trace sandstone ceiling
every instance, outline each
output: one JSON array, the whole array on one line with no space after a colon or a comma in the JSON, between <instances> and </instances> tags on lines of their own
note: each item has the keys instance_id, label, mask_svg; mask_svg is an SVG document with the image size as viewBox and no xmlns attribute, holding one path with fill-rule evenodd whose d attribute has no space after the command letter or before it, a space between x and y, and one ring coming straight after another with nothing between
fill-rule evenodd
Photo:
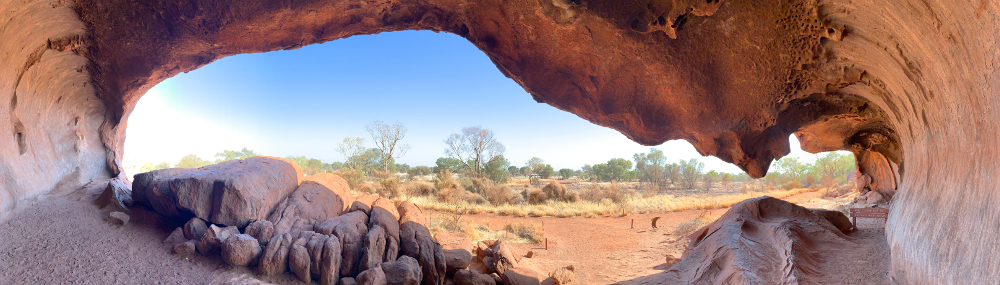
<instances>
[{"instance_id":1,"label":"sandstone ceiling","mask_svg":"<svg viewBox=\"0 0 1000 285\"><path fill-rule=\"evenodd\" d=\"M47 193L64 193L101 178L118 177L128 115L145 91L168 77L197 68L228 55L289 49L361 34L417 29L454 33L469 40L491 58L499 70L525 88L536 100L576 114L593 123L614 128L637 142L652 145L672 139L687 139L702 153L734 163L756 178L765 174L772 160L789 153L787 136L795 132L806 151L852 150L858 157L859 169L873 177L878 190L896 197L887 231L892 249L892 277L900 283L959 283L1000 280L1000 263L990 250L1000 247L997 177L1000 145L996 128L1000 59L996 35L1000 34L1000 4L994 1L860 0L802 1L683 1L544 0L512 1L470 0L131 1L119 0L0 0L0 131L8 136L0 145L0 214L15 208L20 202Z\"/></svg>"}]
</instances>

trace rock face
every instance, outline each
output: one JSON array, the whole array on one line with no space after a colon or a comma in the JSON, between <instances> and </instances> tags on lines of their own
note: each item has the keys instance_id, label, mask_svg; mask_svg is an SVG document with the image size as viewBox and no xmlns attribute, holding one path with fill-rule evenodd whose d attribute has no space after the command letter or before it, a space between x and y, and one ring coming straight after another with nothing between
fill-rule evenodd
<instances>
[{"instance_id":1,"label":"rock face","mask_svg":"<svg viewBox=\"0 0 1000 285\"><path fill-rule=\"evenodd\" d=\"M212 223L231 226L244 227L252 221L265 219L278 203L292 192L298 185L301 178L301 171L295 163L284 159L264 157L253 157L245 159L229 161L179 173L173 176L155 179L142 191L147 193L143 195L158 213L168 217L180 216L184 213L190 213Z\"/></svg>"},{"instance_id":2,"label":"rock face","mask_svg":"<svg viewBox=\"0 0 1000 285\"><path fill-rule=\"evenodd\" d=\"M666 283L686 284L715 283L763 284L804 283L826 284L839 283L836 275L822 274L820 257L832 256L838 249L853 246L845 234L826 218L800 206L770 197L762 197L744 201L735 205L716 221L690 234L691 241L680 262L671 267L666 273Z\"/></svg>"},{"instance_id":3,"label":"rock face","mask_svg":"<svg viewBox=\"0 0 1000 285\"><path fill-rule=\"evenodd\" d=\"M664 2L630 1L527 1L518 3L452 0L413 1L395 0L379 4L314 0L249 4L227 0L196 6L183 1L80 0L69 3L33 0L0 2L0 78L0 133L7 134L0 146L0 216L42 193L65 194L97 179L129 180L120 172L128 117L144 92L165 79L229 55L287 49L363 34L422 29L453 33L470 41L536 100L573 113L593 123L613 128L639 143L653 145L672 139L687 139L700 152L736 164L754 177L764 176L771 161L788 153L788 135L794 132L806 151L849 150L857 154L859 170L871 176L875 190L894 202L887 229L892 255L892 277L900 283L923 282L938 284L987 283L1000 279L996 256L982 250L1000 247L1000 240L980 238L1000 235L1000 224L986 222L999 218L995 172L1000 166L1000 111L1000 74L994 38L1000 29L1000 7L989 1L850 1L846 0L771 2L750 1ZM962 230L945 235L936 230L958 224ZM266 25L275 18L286 19L282 25ZM142 195L133 184L133 200Z\"/></svg>"}]
</instances>

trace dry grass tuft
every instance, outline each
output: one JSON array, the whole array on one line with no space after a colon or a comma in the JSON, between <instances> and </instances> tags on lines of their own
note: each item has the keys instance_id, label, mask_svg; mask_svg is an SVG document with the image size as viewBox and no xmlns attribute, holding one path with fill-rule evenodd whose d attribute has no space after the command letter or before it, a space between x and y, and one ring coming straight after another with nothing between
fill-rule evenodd
<instances>
[{"instance_id":1,"label":"dry grass tuft","mask_svg":"<svg viewBox=\"0 0 1000 285\"><path fill-rule=\"evenodd\" d=\"M409 196L423 196L435 194L436 190L433 184L423 181L416 180L414 181L410 181L406 183L401 186L403 193Z\"/></svg>"},{"instance_id":2,"label":"dry grass tuft","mask_svg":"<svg viewBox=\"0 0 1000 285\"><path fill-rule=\"evenodd\" d=\"M544 234L542 226L531 223L516 222L505 225L502 230L513 235L527 243L532 243L536 244L544 241ZM515 240L514 242L520 242Z\"/></svg>"},{"instance_id":3,"label":"dry grass tuft","mask_svg":"<svg viewBox=\"0 0 1000 285\"><path fill-rule=\"evenodd\" d=\"M693 219L683 223L677 226L673 233L675 235L687 235L705 226L718 219L720 216L711 214L710 211L703 211L699 216Z\"/></svg>"}]
</instances>

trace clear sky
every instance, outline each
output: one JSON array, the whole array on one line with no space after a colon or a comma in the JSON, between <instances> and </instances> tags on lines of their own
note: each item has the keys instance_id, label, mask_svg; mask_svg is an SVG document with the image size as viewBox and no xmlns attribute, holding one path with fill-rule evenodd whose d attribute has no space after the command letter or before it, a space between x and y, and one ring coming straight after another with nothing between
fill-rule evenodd
<instances>
[{"instance_id":1,"label":"clear sky","mask_svg":"<svg viewBox=\"0 0 1000 285\"><path fill-rule=\"evenodd\" d=\"M141 98L129 119L125 147L125 161L177 163L182 156L192 153L211 161L220 150L248 148L267 156L305 156L329 162L344 160L335 146L347 136L365 137L368 147L375 147L364 127L373 121L401 122L409 128L405 141L412 147L397 163L433 166L436 159L445 155L443 139L467 126L480 126L492 130L507 149L505 155L512 164L521 166L534 155L556 168L578 169L585 164L597 164L619 157L629 159L637 152L648 152L649 148L633 142L617 131L590 123L575 115L535 101L514 81L503 76L486 56L470 43L456 35L426 31L405 31L347 38L293 50L226 57L194 71L180 74L157 85ZM701 157L689 143L676 139L655 147L665 152L669 162L697 157L706 163L706 169L736 173L739 169L714 157ZM816 156L802 151L792 135L792 153L811 163Z\"/></svg>"}]
</instances>

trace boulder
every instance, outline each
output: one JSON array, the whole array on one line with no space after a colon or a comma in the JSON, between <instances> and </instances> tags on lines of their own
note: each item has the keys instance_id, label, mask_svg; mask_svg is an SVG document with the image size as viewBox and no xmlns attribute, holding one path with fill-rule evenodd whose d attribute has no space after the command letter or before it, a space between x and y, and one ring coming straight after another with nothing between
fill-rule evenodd
<instances>
[{"instance_id":1,"label":"boulder","mask_svg":"<svg viewBox=\"0 0 1000 285\"><path fill-rule=\"evenodd\" d=\"M503 240L499 240L493 244L493 250L494 251L493 258L493 267L496 272L501 275L506 271L511 269L517 267L518 263L516 259L516 256Z\"/></svg>"},{"instance_id":2,"label":"boulder","mask_svg":"<svg viewBox=\"0 0 1000 285\"><path fill-rule=\"evenodd\" d=\"M222 259L228 264L238 266L245 266L257 262L262 252L260 245L256 238L245 234L233 234L224 240L222 244Z\"/></svg>"},{"instance_id":3,"label":"boulder","mask_svg":"<svg viewBox=\"0 0 1000 285\"><path fill-rule=\"evenodd\" d=\"M249 235L255 238L261 246L266 246L267 244L274 235L275 234L272 222L265 220L260 220L250 223L244 230L245 234Z\"/></svg>"},{"instance_id":4,"label":"boulder","mask_svg":"<svg viewBox=\"0 0 1000 285\"><path fill-rule=\"evenodd\" d=\"M540 276L535 270L525 267L518 267L505 270L501 275L501 282L505 285L539 285L541 281Z\"/></svg>"},{"instance_id":5,"label":"boulder","mask_svg":"<svg viewBox=\"0 0 1000 285\"><path fill-rule=\"evenodd\" d=\"M330 236L324 241L319 269L320 281L320 285L335 285L340 278L342 255L342 246L339 240L336 236Z\"/></svg>"},{"instance_id":6,"label":"boulder","mask_svg":"<svg viewBox=\"0 0 1000 285\"><path fill-rule=\"evenodd\" d=\"M379 265L357 274L356 281L359 285L386 285L387 283L386 277L383 271Z\"/></svg>"},{"instance_id":7,"label":"boulder","mask_svg":"<svg viewBox=\"0 0 1000 285\"><path fill-rule=\"evenodd\" d=\"M299 220L305 220L300 223L312 226L327 219L339 216L346 210L349 189L346 182L340 176L330 173L322 173L311 176L301 184L271 212L267 219L273 223L280 231L290 229Z\"/></svg>"},{"instance_id":8,"label":"boulder","mask_svg":"<svg viewBox=\"0 0 1000 285\"><path fill-rule=\"evenodd\" d=\"M289 269L301 280L307 283L311 282L311 261L308 250L305 247L308 241L308 238L300 238L292 244L289 252L288 261Z\"/></svg>"},{"instance_id":9,"label":"boulder","mask_svg":"<svg viewBox=\"0 0 1000 285\"><path fill-rule=\"evenodd\" d=\"M423 226L426 228L427 226L427 220L422 213L422 212L418 207L409 201L405 201L396 207L399 217L399 224L401 225L408 222L414 222Z\"/></svg>"},{"instance_id":10,"label":"boulder","mask_svg":"<svg viewBox=\"0 0 1000 285\"><path fill-rule=\"evenodd\" d=\"M323 235L318 233L314 233L307 243L306 248L309 254L310 258L310 271L313 279L318 279L320 276L320 270L322 259L323 250L327 239L329 239L329 236Z\"/></svg>"},{"instance_id":11,"label":"boulder","mask_svg":"<svg viewBox=\"0 0 1000 285\"><path fill-rule=\"evenodd\" d=\"M332 234L335 227L339 225L344 224L353 226L360 223L367 224L368 219L367 215L361 212L350 212L340 216L327 219L315 225L314 230L319 233L326 235Z\"/></svg>"},{"instance_id":12,"label":"boulder","mask_svg":"<svg viewBox=\"0 0 1000 285\"><path fill-rule=\"evenodd\" d=\"M382 262L385 249L385 241L386 239L383 227L373 226L365 236L364 239L364 245L362 253L360 270L367 270L378 266Z\"/></svg>"},{"instance_id":13,"label":"boulder","mask_svg":"<svg viewBox=\"0 0 1000 285\"><path fill-rule=\"evenodd\" d=\"M200 240L203 235L205 234L208 229L208 227L204 220L197 217L193 217L183 226L184 236L188 239Z\"/></svg>"},{"instance_id":14,"label":"boulder","mask_svg":"<svg viewBox=\"0 0 1000 285\"><path fill-rule=\"evenodd\" d=\"M220 228L213 224L208 229L196 245L198 252L204 255L217 254L220 248L225 239L234 234L239 234L239 230L234 226Z\"/></svg>"},{"instance_id":15,"label":"boulder","mask_svg":"<svg viewBox=\"0 0 1000 285\"><path fill-rule=\"evenodd\" d=\"M865 203L868 204L879 204L885 202L886 198L885 200L883 193L882 195L879 191L870 191L864 195Z\"/></svg>"},{"instance_id":16,"label":"boulder","mask_svg":"<svg viewBox=\"0 0 1000 285\"><path fill-rule=\"evenodd\" d=\"M340 285L358 285L357 281L352 277L344 277L340 279Z\"/></svg>"},{"instance_id":17,"label":"boulder","mask_svg":"<svg viewBox=\"0 0 1000 285\"><path fill-rule=\"evenodd\" d=\"M228 161L182 172L173 176L154 179L147 187L146 198L157 212L168 217L178 216L182 213L192 213L196 216L213 223L231 226L244 227L252 221L265 219L274 209L279 202L295 190L301 180L301 171L295 163L286 159L266 157L253 157L245 159Z\"/></svg>"},{"instance_id":18,"label":"boulder","mask_svg":"<svg viewBox=\"0 0 1000 285\"><path fill-rule=\"evenodd\" d=\"M180 243L182 243L188 240L184 235L183 230L181 227L179 227L172 231L170 235L162 241L162 243L170 245L174 245Z\"/></svg>"},{"instance_id":19,"label":"boulder","mask_svg":"<svg viewBox=\"0 0 1000 285\"><path fill-rule=\"evenodd\" d=\"M184 242L176 244L172 247L171 252L172 254L181 255L188 255L196 253L196 240L189 240Z\"/></svg>"},{"instance_id":20,"label":"boulder","mask_svg":"<svg viewBox=\"0 0 1000 285\"><path fill-rule=\"evenodd\" d=\"M441 245L444 250L459 249L465 249L471 252L475 250L472 248L471 240L467 234L459 232L439 232L434 234L434 239ZM403 224L401 222L401 227Z\"/></svg>"},{"instance_id":21,"label":"boulder","mask_svg":"<svg viewBox=\"0 0 1000 285\"><path fill-rule=\"evenodd\" d=\"M119 212L115 211L117 212L111 212L108 217L107 220L110 224L122 226L127 224L128 223L130 219L129 215L128 215L123 212Z\"/></svg>"},{"instance_id":22,"label":"boulder","mask_svg":"<svg viewBox=\"0 0 1000 285\"><path fill-rule=\"evenodd\" d=\"M495 281L493 277L487 274L483 274L477 271L473 270L460 270L455 273L453 279L454 283L458 285L496 285Z\"/></svg>"},{"instance_id":23,"label":"boulder","mask_svg":"<svg viewBox=\"0 0 1000 285\"><path fill-rule=\"evenodd\" d=\"M820 209L810 209L813 213L827 220L838 229L842 232L846 234L852 232L854 226L851 221L843 212L837 211L828 210Z\"/></svg>"},{"instance_id":24,"label":"boulder","mask_svg":"<svg viewBox=\"0 0 1000 285\"><path fill-rule=\"evenodd\" d=\"M574 273L574 267L571 265L556 270L550 274L550 277L556 285L560 285L567 284L571 283L573 281Z\"/></svg>"},{"instance_id":25,"label":"boulder","mask_svg":"<svg viewBox=\"0 0 1000 285\"><path fill-rule=\"evenodd\" d=\"M369 232L365 222L360 222L352 225L346 223L337 225L333 230L332 234L339 239L342 247L342 251L341 271L343 275L353 276L360 272L360 263L365 246L365 235Z\"/></svg>"},{"instance_id":26,"label":"boulder","mask_svg":"<svg viewBox=\"0 0 1000 285\"><path fill-rule=\"evenodd\" d=\"M399 222L400 218L395 205L389 199L379 198L373 202L372 208L369 219L369 228L378 227L382 227L385 232L385 251L382 256L384 261L388 262L393 261L397 258L400 249L399 240L400 231L399 230L400 223Z\"/></svg>"},{"instance_id":27,"label":"boulder","mask_svg":"<svg viewBox=\"0 0 1000 285\"><path fill-rule=\"evenodd\" d=\"M472 256L470 252L464 249L454 249L452 250L444 250L443 253L445 258L446 268L446 272L449 276L453 274L460 270L466 269L470 264L472 260Z\"/></svg>"},{"instance_id":28,"label":"boulder","mask_svg":"<svg viewBox=\"0 0 1000 285\"><path fill-rule=\"evenodd\" d=\"M474 247L474 253L478 261L484 262L484 257L492 257L493 255L492 245L495 243L495 240L486 240L482 241L478 241Z\"/></svg>"},{"instance_id":29,"label":"boulder","mask_svg":"<svg viewBox=\"0 0 1000 285\"><path fill-rule=\"evenodd\" d=\"M482 263L483 263L486 270L484 271L487 273L497 273L495 266L495 261L493 257L491 256L486 256L488 257L484 257Z\"/></svg>"},{"instance_id":30,"label":"boulder","mask_svg":"<svg viewBox=\"0 0 1000 285\"><path fill-rule=\"evenodd\" d=\"M99 208L103 209L111 205L115 211L125 211L134 204L131 192L126 184L119 178L110 179L105 189L95 201Z\"/></svg>"},{"instance_id":31,"label":"boulder","mask_svg":"<svg viewBox=\"0 0 1000 285\"><path fill-rule=\"evenodd\" d=\"M380 265L386 277L387 284L392 285L416 285L421 283L422 277L421 268L416 259L408 256L402 256L394 262L385 262Z\"/></svg>"},{"instance_id":32,"label":"boulder","mask_svg":"<svg viewBox=\"0 0 1000 285\"><path fill-rule=\"evenodd\" d=\"M369 204L365 204L364 202L360 201L354 201L348 210L350 212L363 212L367 216L370 212L371 208Z\"/></svg>"},{"instance_id":33,"label":"boulder","mask_svg":"<svg viewBox=\"0 0 1000 285\"><path fill-rule=\"evenodd\" d=\"M132 191L131 196L135 203L151 207L150 201L147 197L148 193L154 189L149 187L152 185L160 185L160 183L152 183L157 179L161 179L167 177L171 177L190 170L189 168L168 168L166 169L155 170L148 172L140 173L133 176L132 185Z\"/></svg>"},{"instance_id":34,"label":"boulder","mask_svg":"<svg viewBox=\"0 0 1000 285\"><path fill-rule=\"evenodd\" d=\"M258 268L259 271L262 275L269 276L282 273L286 271L288 263L288 256L293 239L292 235L288 233L285 233L275 236L270 240L259 263Z\"/></svg>"},{"instance_id":35,"label":"boulder","mask_svg":"<svg viewBox=\"0 0 1000 285\"><path fill-rule=\"evenodd\" d=\"M444 252L441 246L430 234L425 224L421 224L423 217L419 209L411 205L402 207L407 211L400 211L406 214L400 218L403 222L400 227L400 253L416 259L421 267L423 275L422 284L429 285L438 285L443 283L446 275L446 262ZM373 215L377 212L377 208L373 208ZM467 262L464 266L468 266Z\"/></svg>"}]
</instances>

